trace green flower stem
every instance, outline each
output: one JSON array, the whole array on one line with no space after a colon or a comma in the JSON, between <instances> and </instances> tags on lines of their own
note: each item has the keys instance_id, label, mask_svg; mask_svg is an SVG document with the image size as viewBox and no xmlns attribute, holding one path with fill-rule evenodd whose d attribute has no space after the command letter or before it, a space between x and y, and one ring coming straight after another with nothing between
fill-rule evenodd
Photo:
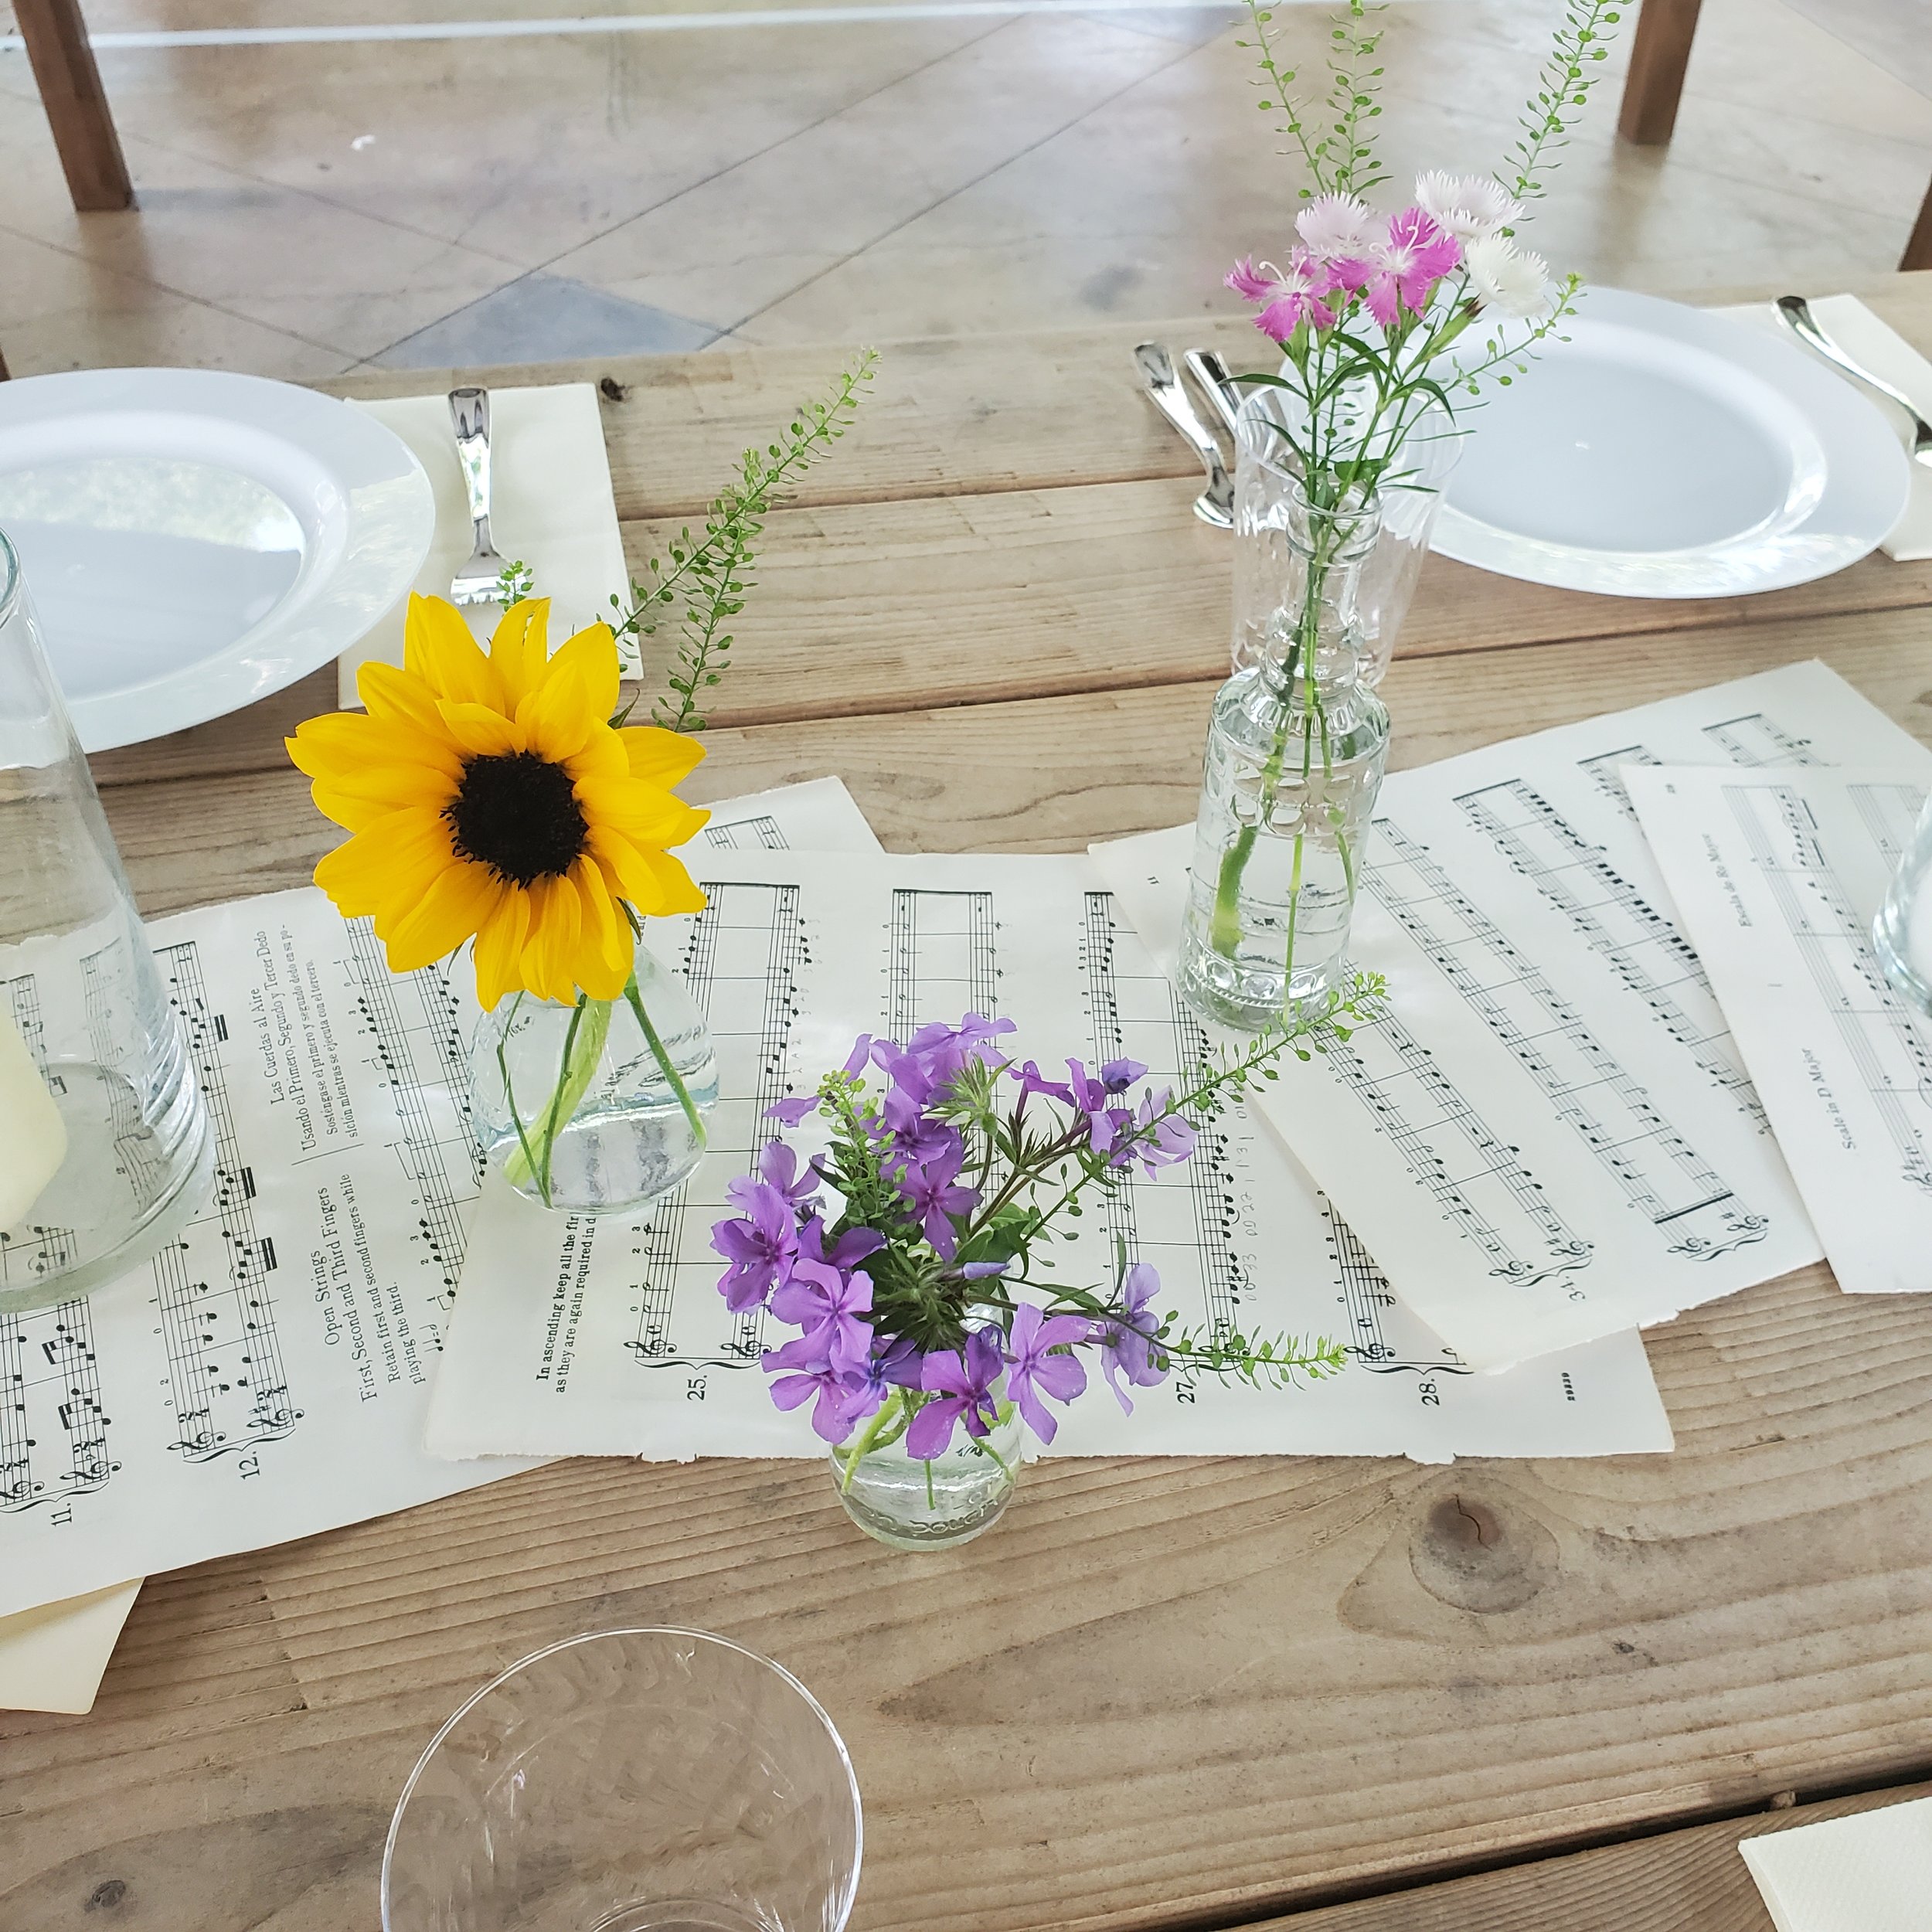
<instances>
[{"instance_id":1,"label":"green flower stem","mask_svg":"<svg viewBox=\"0 0 1932 1932\"><path fill-rule=\"evenodd\" d=\"M903 1390L895 1392L872 1416L862 1434L844 1455L840 1487L842 1494L849 1492L859 1464L866 1455L898 1441L910 1425L911 1411ZM889 1424L898 1424L890 1434L886 1434Z\"/></svg>"},{"instance_id":2,"label":"green flower stem","mask_svg":"<svg viewBox=\"0 0 1932 1932\"><path fill-rule=\"evenodd\" d=\"M535 1177L540 1199L546 1207L551 1205L551 1173L555 1143L596 1077L608 1035L614 1003L580 995L570 1020L561 1055L558 1080L536 1130L534 1151L516 1108L501 1043L498 1051L504 1070L506 1095L518 1134L519 1148L506 1159L505 1174L513 1185L521 1186Z\"/></svg>"},{"instance_id":3,"label":"green flower stem","mask_svg":"<svg viewBox=\"0 0 1932 1932\"><path fill-rule=\"evenodd\" d=\"M651 1050L659 1069L674 1091L700 1150L708 1144L704 1124L686 1085L672 1062L644 1005L634 971L627 984L624 995Z\"/></svg>"}]
</instances>

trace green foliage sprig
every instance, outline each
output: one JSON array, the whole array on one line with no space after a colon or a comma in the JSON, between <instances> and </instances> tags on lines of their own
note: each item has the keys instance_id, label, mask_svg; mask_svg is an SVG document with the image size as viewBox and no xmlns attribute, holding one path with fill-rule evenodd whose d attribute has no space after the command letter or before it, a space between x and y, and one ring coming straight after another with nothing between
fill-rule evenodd
<instances>
[{"instance_id":1,"label":"green foliage sprig","mask_svg":"<svg viewBox=\"0 0 1932 1932\"><path fill-rule=\"evenodd\" d=\"M1518 172L1509 185L1512 195L1525 202L1542 197L1546 190L1540 175L1547 157L1566 145L1596 83L1603 77L1600 66L1608 56L1608 32L1622 16L1615 0L1566 0L1564 17L1556 30L1537 83L1520 118L1524 133L1509 156Z\"/></svg>"},{"instance_id":2,"label":"green foliage sprig","mask_svg":"<svg viewBox=\"0 0 1932 1932\"><path fill-rule=\"evenodd\" d=\"M767 513L849 428L876 368L877 352L867 349L837 377L826 396L801 406L780 440L743 451L735 478L709 505L702 536L695 537L688 526L667 548L666 560L650 559L644 579L632 582L631 609L614 596L616 635L642 638L656 633L666 606L681 604L679 644L665 672L665 692L653 703L651 717L660 726L685 733L704 730L704 694L719 682L734 637L726 627L742 611L752 583L754 552Z\"/></svg>"}]
</instances>

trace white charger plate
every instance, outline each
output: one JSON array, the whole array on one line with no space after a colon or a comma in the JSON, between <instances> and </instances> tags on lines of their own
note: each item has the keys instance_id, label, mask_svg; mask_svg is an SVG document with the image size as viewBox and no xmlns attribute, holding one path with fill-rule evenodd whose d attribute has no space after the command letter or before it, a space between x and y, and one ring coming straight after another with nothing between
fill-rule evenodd
<instances>
[{"instance_id":1,"label":"white charger plate","mask_svg":"<svg viewBox=\"0 0 1932 1932\"><path fill-rule=\"evenodd\" d=\"M413 454L392 432L345 402L253 376L187 369L124 369L43 376L0 384L0 524L15 545L48 652L83 748L94 752L153 738L242 709L330 662L366 634L403 596L428 553L435 519L432 487Z\"/></svg>"},{"instance_id":2,"label":"white charger plate","mask_svg":"<svg viewBox=\"0 0 1932 1932\"><path fill-rule=\"evenodd\" d=\"M1431 547L1448 557L1505 575L1568 589L1633 597L1709 597L1771 590L1826 576L1866 556L1889 533L1906 508L1910 469L1897 437L1875 405L1796 345L1732 319L1655 298L1597 287L1580 297L1577 315L1507 388L1485 386L1486 402L1459 417L1471 433L1445 492Z\"/></svg>"}]
</instances>

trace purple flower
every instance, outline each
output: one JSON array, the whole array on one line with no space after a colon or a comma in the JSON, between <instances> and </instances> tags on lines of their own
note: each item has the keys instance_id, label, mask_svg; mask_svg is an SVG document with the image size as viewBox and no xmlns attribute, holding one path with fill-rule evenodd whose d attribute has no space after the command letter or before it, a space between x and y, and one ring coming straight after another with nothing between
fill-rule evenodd
<instances>
[{"instance_id":1,"label":"purple flower","mask_svg":"<svg viewBox=\"0 0 1932 1932\"><path fill-rule=\"evenodd\" d=\"M1053 1351L1075 1345L1090 1339L1090 1324L1085 1318L1073 1315L1045 1316L1036 1305L1023 1302L1015 1312L1008 1355L1007 1390L1024 1420L1043 1443L1051 1443L1056 1432L1057 1421L1040 1400L1043 1393L1066 1404L1077 1397L1087 1386L1085 1368L1073 1354Z\"/></svg>"},{"instance_id":2,"label":"purple flower","mask_svg":"<svg viewBox=\"0 0 1932 1932\"><path fill-rule=\"evenodd\" d=\"M1140 1136L1131 1141L1114 1164L1121 1165L1129 1157L1138 1157L1146 1172L1151 1175L1162 1168L1187 1161L1196 1150L1196 1129L1179 1114L1166 1114L1171 1100L1171 1090L1165 1090L1158 1097L1144 1095L1136 1124Z\"/></svg>"},{"instance_id":3,"label":"purple flower","mask_svg":"<svg viewBox=\"0 0 1932 1932\"><path fill-rule=\"evenodd\" d=\"M910 1338L900 1337L887 1341L875 1337L874 1352L860 1367L844 1372L841 1383L846 1393L842 1406L847 1426L874 1415L889 1395L899 1389L920 1386L923 1357Z\"/></svg>"},{"instance_id":4,"label":"purple flower","mask_svg":"<svg viewBox=\"0 0 1932 1932\"><path fill-rule=\"evenodd\" d=\"M819 1214L812 1213L798 1230L798 1253L805 1259L849 1273L862 1260L886 1246L884 1237L872 1228L859 1226L849 1227L837 1236L829 1252L824 1247L824 1223Z\"/></svg>"},{"instance_id":5,"label":"purple flower","mask_svg":"<svg viewBox=\"0 0 1932 1932\"><path fill-rule=\"evenodd\" d=\"M957 1243L951 1216L969 1215L979 1200L974 1189L954 1184L961 1159L957 1148L937 1155L924 1163L907 1166L898 1179L900 1192L920 1221L928 1241L940 1256L950 1259Z\"/></svg>"},{"instance_id":6,"label":"purple flower","mask_svg":"<svg viewBox=\"0 0 1932 1932\"><path fill-rule=\"evenodd\" d=\"M951 1444L955 1427L963 1420L969 1435L978 1439L988 1434L998 1417L992 1391L1005 1367L997 1330L984 1328L968 1336L964 1354L933 1352L924 1357L921 1386L938 1398L923 1403L909 1427L906 1440L909 1457L927 1461L943 1454Z\"/></svg>"},{"instance_id":7,"label":"purple flower","mask_svg":"<svg viewBox=\"0 0 1932 1932\"><path fill-rule=\"evenodd\" d=\"M797 1126L817 1110L818 1104L817 1095L790 1097L775 1103L766 1110L764 1117L776 1120L785 1125Z\"/></svg>"},{"instance_id":8,"label":"purple flower","mask_svg":"<svg viewBox=\"0 0 1932 1932\"><path fill-rule=\"evenodd\" d=\"M1074 1104L1073 1091L1067 1085L1048 1080L1035 1063L1029 1060L1020 1068L1018 1076L1023 1097L1041 1093L1070 1107Z\"/></svg>"},{"instance_id":9,"label":"purple flower","mask_svg":"<svg viewBox=\"0 0 1932 1932\"><path fill-rule=\"evenodd\" d=\"M780 1193L789 1203L804 1205L815 1191L819 1177L810 1166L800 1174L796 1152L785 1142L775 1139L767 1143L760 1155L759 1168L764 1182Z\"/></svg>"},{"instance_id":10,"label":"purple flower","mask_svg":"<svg viewBox=\"0 0 1932 1932\"><path fill-rule=\"evenodd\" d=\"M918 1029L905 1049L934 1088L944 1088L953 1082L970 1059L991 1060L997 1056L992 1042L1016 1030L1014 1022L968 1012L957 1027L934 1023Z\"/></svg>"},{"instance_id":11,"label":"purple flower","mask_svg":"<svg viewBox=\"0 0 1932 1932\"><path fill-rule=\"evenodd\" d=\"M1148 1307L1159 1287L1158 1274L1150 1264L1138 1261L1128 1269L1121 1282L1120 1308L1115 1318L1097 1324L1091 1338L1101 1347L1101 1370L1125 1413L1132 1413L1133 1403L1121 1384L1121 1375L1136 1387L1153 1386L1165 1379L1165 1362L1157 1364L1155 1337L1160 1322Z\"/></svg>"},{"instance_id":12,"label":"purple flower","mask_svg":"<svg viewBox=\"0 0 1932 1932\"><path fill-rule=\"evenodd\" d=\"M801 1254L794 1261L788 1277L772 1296L771 1308L780 1319L800 1327L804 1332L798 1341L777 1352L787 1357L786 1366L823 1359L832 1369L841 1372L862 1366L870 1355L874 1334L870 1323L862 1318L872 1308L871 1277L862 1273L847 1274L835 1266L814 1261ZM795 1349L802 1352L794 1357L787 1352Z\"/></svg>"},{"instance_id":13,"label":"purple flower","mask_svg":"<svg viewBox=\"0 0 1932 1932\"><path fill-rule=\"evenodd\" d=\"M840 1373L827 1365L806 1368L798 1372L778 1375L770 1387L773 1401L781 1410L793 1410L816 1396L811 1421L815 1431L828 1443L842 1442L857 1417L852 1406L852 1392ZM794 1342L784 1349L765 1354L762 1364L768 1372L793 1366L784 1358L800 1345Z\"/></svg>"},{"instance_id":14,"label":"purple flower","mask_svg":"<svg viewBox=\"0 0 1932 1932\"><path fill-rule=\"evenodd\" d=\"M729 1309L738 1313L764 1304L776 1284L784 1281L797 1254L799 1243L791 1202L785 1192L766 1182L740 1175L727 1185L726 1197L743 1212L742 1217L720 1221L712 1230L711 1246L730 1264L719 1284Z\"/></svg>"}]
</instances>

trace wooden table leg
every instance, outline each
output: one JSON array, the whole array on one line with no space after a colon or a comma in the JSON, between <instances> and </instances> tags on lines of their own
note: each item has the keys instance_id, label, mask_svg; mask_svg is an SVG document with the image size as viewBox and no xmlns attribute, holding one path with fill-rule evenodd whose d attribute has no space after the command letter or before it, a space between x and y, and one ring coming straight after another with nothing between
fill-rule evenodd
<instances>
[{"instance_id":1,"label":"wooden table leg","mask_svg":"<svg viewBox=\"0 0 1932 1932\"><path fill-rule=\"evenodd\" d=\"M1932 185L1929 185L1926 196L1900 263L1900 270L1932 270Z\"/></svg>"},{"instance_id":2,"label":"wooden table leg","mask_svg":"<svg viewBox=\"0 0 1932 1932\"><path fill-rule=\"evenodd\" d=\"M111 111L102 86L78 0L15 0L14 8L76 209L81 213L125 209L133 205L134 195Z\"/></svg>"},{"instance_id":3,"label":"wooden table leg","mask_svg":"<svg viewBox=\"0 0 1932 1932\"><path fill-rule=\"evenodd\" d=\"M1702 0L1644 0L1636 29L1619 121L1619 131L1625 139L1638 145L1662 145L1671 140Z\"/></svg>"}]
</instances>

